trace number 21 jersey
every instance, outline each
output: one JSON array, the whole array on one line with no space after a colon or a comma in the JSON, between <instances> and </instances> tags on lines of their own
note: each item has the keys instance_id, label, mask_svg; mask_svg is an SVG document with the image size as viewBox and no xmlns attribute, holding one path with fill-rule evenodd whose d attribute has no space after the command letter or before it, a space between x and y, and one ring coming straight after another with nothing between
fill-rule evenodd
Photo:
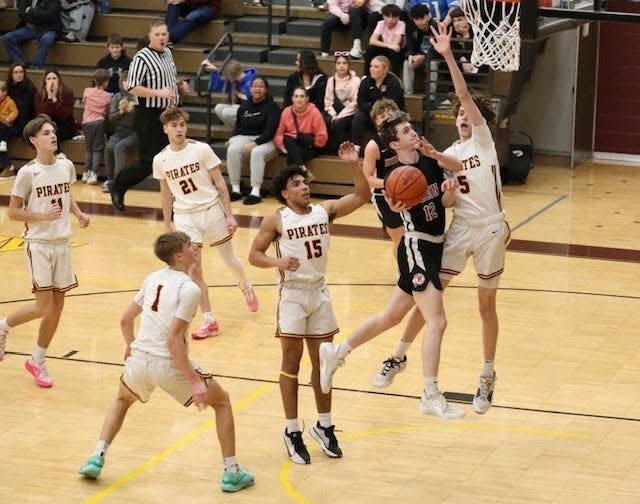
<instances>
[{"instance_id":1,"label":"number 21 jersey","mask_svg":"<svg viewBox=\"0 0 640 504\"><path fill-rule=\"evenodd\" d=\"M219 197L218 192L208 171L220 165L221 161L213 151L210 146L202 142L189 139L184 148L178 151L173 151L170 145L166 147L153 158L153 177L160 180L165 179L174 197L173 207L174 213L190 213L202 210L213 203Z\"/></svg>"}]
</instances>

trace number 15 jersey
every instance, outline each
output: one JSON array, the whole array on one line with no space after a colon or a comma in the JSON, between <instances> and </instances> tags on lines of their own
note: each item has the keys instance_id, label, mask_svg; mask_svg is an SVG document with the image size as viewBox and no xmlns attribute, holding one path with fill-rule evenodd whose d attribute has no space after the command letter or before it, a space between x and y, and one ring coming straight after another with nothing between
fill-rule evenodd
<instances>
[{"instance_id":1,"label":"number 15 jersey","mask_svg":"<svg viewBox=\"0 0 640 504\"><path fill-rule=\"evenodd\" d=\"M153 158L153 177L160 180L165 179L174 197L173 207L174 213L189 213L200 211L214 203L219 195L208 171L220 165L221 161L213 151L210 146L202 142L189 139L183 149L174 152L169 144Z\"/></svg>"},{"instance_id":2,"label":"number 15 jersey","mask_svg":"<svg viewBox=\"0 0 640 504\"><path fill-rule=\"evenodd\" d=\"M299 260L300 266L296 271L280 271L282 283L290 282L314 284L324 284L330 240L329 227L329 217L327 212L321 204L310 205L311 212L304 214L297 214L290 208L285 206L279 210L282 224L282 234L275 243L277 257L294 257Z\"/></svg>"}]
</instances>

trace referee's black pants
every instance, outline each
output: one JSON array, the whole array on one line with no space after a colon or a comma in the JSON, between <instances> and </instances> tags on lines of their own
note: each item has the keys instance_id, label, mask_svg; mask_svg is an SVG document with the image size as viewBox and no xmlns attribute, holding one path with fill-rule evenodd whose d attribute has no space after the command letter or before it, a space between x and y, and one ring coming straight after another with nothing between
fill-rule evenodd
<instances>
[{"instance_id":1,"label":"referee's black pants","mask_svg":"<svg viewBox=\"0 0 640 504\"><path fill-rule=\"evenodd\" d=\"M169 142L159 118L164 109L160 108L150 108L138 106L134 110L134 129L138 136L138 159L136 163L124 167L115 178L112 190L123 193L130 188L136 185L149 176L152 172L152 165L153 157L169 144Z\"/></svg>"}]
</instances>

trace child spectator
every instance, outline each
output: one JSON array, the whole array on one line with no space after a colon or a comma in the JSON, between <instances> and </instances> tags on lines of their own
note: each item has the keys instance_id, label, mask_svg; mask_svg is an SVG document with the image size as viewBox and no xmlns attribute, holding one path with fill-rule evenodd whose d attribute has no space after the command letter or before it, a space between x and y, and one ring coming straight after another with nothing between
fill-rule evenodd
<instances>
[{"instance_id":1,"label":"child spectator","mask_svg":"<svg viewBox=\"0 0 640 504\"><path fill-rule=\"evenodd\" d=\"M401 8L393 4L388 4L383 7L381 11L383 19L377 23L375 28L369 39L369 46L366 52L364 64L365 73L369 76L369 70L370 64L373 58L380 55L387 57L391 63L391 71L397 75L401 75L403 63L403 48L405 44L406 27L406 23L399 20L402 13Z\"/></svg>"},{"instance_id":2,"label":"child spectator","mask_svg":"<svg viewBox=\"0 0 640 504\"><path fill-rule=\"evenodd\" d=\"M410 15L413 22L407 33L407 57L404 62L403 71L403 81L405 88L405 92L410 94L414 92L415 71L425 66L426 61L430 62L431 75L429 80L434 86L433 92L435 92L435 85L437 78L437 62L431 61L432 53L430 39L432 35L431 28L437 29L437 24L433 19L430 12L429 7L423 4L419 4L411 8Z\"/></svg>"},{"instance_id":3,"label":"child spectator","mask_svg":"<svg viewBox=\"0 0 640 504\"><path fill-rule=\"evenodd\" d=\"M310 102L314 104L319 111L324 110L324 101L327 78L326 74L320 69L315 54L309 50L302 50L297 54L295 63L296 71L289 75L287 79L283 96L283 106L286 107L292 105L292 100L293 90L300 85L306 89Z\"/></svg>"},{"instance_id":4,"label":"child spectator","mask_svg":"<svg viewBox=\"0 0 640 504\"><path fill-rule=\"evenodd\" d=\"M354 115L357 109L357 101L360 79L350 67L349 52L335 52L334 75L330 77L327 83L324 104L324 114L329 134L330 146L329 150L337 151L339 146L344 142L351 139L351 126Z\"/></svg>"},{"instance_id":5,"label":"child spectator","mask_svg":"<svg viewBox=\"0 0 640 504\"><path fill-rule=\"evenodd\" d=\"M105 69L96 69L93 75L93 87L85 88L82 100L84 106L82 128L85 139L86 148L84 162L84 172L81 179L91 186L98 183L98 171L102 158L105 137L107 112L112 98L111 94L106 91L109 79L109 72Z\"/></svg>"},{"instance_id":6,"label":"child spectator","mask_svg":"<svg viewBox=\"0 0 640 504\"><path fill-rule=\"evenodd\" d=\"M96 68L103 68L108 70L110 75L109 82L106 90L110 93L115 94L120 91L119 83L122 73L128 69L131 62L131 58L129 58L124 49L122 36L114 33L108 36L106 43L108 53L96 63Z\"/></svg>"},{"instance_id":7,"label":"child spectator","mask_svg":"<svg viewBox=\"0 0 640 504\"><path fill-rule=\"evenodd\" d=\"M251 67L243 68L241 64L235 59L230 59L224 67L221 73L214 64L205 59L201 64L203 68L212 72L210 78L210 92L226 92L230 93L231 99L231 103L220 103L215 105L214 112L227 127L234 128L236 123L236 118L238 110L241 104L247 101L251 95L250 91L252 82L256 78L257 74L256 69Z\"/></svg>"},{"instance_id":8,"label":"child spectator","mask_svg":"<svg viewBox=\"0 0 640 504\"><path fill-rule=\"evenodd\" d=\"M57 69L53 68L44 72L41 88L36 94L34 100L35 110L36 114L46 114L55 123L57 127L56 131L58 143L58 150L60 150L62 142L71 139L77 134L78 126L73 115L74 101L75 100L73 90L65 85Z\"/></svg>"},{"instance_id":9,"label":"child spectator","mask_svg":"<svg viewBox=\"0 0 640 504\"><path fill-rule=\"evenodd\" d=\"M111 188L116 175L120 172L125 165L126 150L138 144L138 138L133 125L134 113L133 109L134 105L134 97L127 92L127 80L128 72L124 71L120 76L120 80L119 84L120 90L112 99L108 118L108 122L113 132L106 145L105 150L105 164L107 179L103 185L103 192L111 192Z\"/></svg>"},{"instance_id":10,"label":"child spectator","mask_svg":"<svg viewBox=\"0 0 640 504\"><path fill-rule=\"evenodd\" d=\"M8 140L20 134L14 124L18 116L18 110L16 104L11 97L8 96L8 89L6 81L0 81L0 180L7 180L13 178L15 175L8 153Z\"/></svg>"},{"instance_id":11,"label":"child spectator","mask_svg":"<svg viewBox=\"0 0 640 504\"><path fill-rule=\"evenodd\" d=\"M369 5L373 0L366 2L360 2L357 0L329 0L328 5L329 13L322 23L321 28L321 56L328 56L330 50L332 35L332 31L352 31L353 43L350 53L355 58L360 58L362 54L361 38L362 38L363 29L366 25L369 14Z\"/></svg>"},{"instance_id":12,"label":"child spectator","mask_svg":"<svg viewBox=\"0 0 640 504\"><path fill-rule=\"evenodd\" d=\"M309 101L309 94L303 86L298 86L293 90L292 104L284 109L280 117L279 125L273 140L276 147L286 155L288 165L300 165L306 173L304 162L320 155L320 149L326 145L328 138L326 126L321 114L315 105ZM308 174L310 181L314 178L309 172Z\"/></svg>"}]
</instances>

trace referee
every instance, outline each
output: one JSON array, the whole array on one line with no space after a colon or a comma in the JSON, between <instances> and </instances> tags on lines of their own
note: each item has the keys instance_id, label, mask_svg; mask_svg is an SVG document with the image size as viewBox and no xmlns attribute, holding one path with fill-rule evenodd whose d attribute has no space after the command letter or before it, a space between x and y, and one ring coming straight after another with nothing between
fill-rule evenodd
<instances>
[{"instance_id":1,"label":"referee","mask_svg":"<svg viewBox=\"0 0 640 504\"><path fill-rule=\"evenodd\" d=\"M111 199L115 208L120 211L125 211L124 194L131 187L142 181L152 173L152 158L169 143L159 119L160 114L168 107L178 105L178 92L188 89L188 83L183 80L177 81L177 72L171 51L167 46L170 34L164 21L158 20L151 23L148 35L149 45L135 54L130 65L127 86L130 93L135 96L136 104L134 111L134 129L138 136L138 160L135 164L127 166L117 175L112 186Z\"/></svg>"}]
</instances>

